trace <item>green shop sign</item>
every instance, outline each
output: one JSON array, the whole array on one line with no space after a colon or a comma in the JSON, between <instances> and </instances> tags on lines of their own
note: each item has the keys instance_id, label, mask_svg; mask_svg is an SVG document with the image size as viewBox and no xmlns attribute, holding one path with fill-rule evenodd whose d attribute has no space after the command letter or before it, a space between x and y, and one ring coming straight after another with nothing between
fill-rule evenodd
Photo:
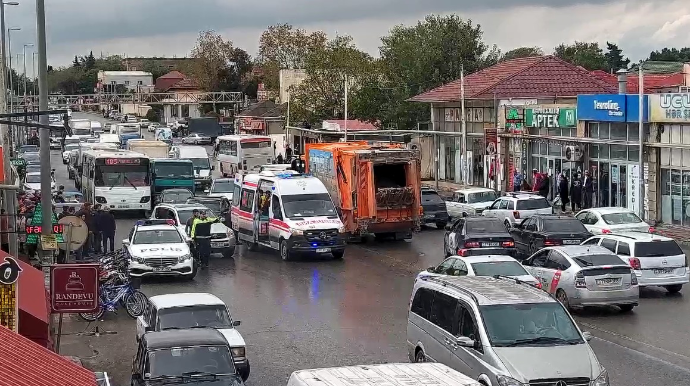
<instances>
[{"instance_id":1,"label":"green shop sign","mask_svg":"<svg viewBox=\"0 0 690 386\"><path fill-rule=\"evenodd\" d=\"M573 127L577 126L577 114L575 108L567 108L549 107L547 108L533 108L524 110L525 124L527 127L548 128Z\"/></svg>"}]
</instances>

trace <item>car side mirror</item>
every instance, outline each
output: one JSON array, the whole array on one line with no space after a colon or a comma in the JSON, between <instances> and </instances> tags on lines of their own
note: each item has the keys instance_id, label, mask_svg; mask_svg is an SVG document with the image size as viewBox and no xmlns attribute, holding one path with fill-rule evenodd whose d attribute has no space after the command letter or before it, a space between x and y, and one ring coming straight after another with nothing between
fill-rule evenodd
<instances>
[{"instance_id":1,"label":"car side mirror","mask_svg":"<svg viewBox=\"0 0 690 386\"><path fill-rule=\"evenodd\" d=\"M591 333L588 331L584 331L583 333L582 331L582 335L585 340L589 342L590 341L591 341L593 337Z\"/></svg>"},{"instance_id":2,"label":"car side mirror","mask_svg":"<svg viewBox=\"0 0 690 386\"><path fill-rule=\"evenodd\" d=\"M434 273L435 273L435 269L436 270L434 266L427 268L427 272Z\"/></svg>"},{"instance_id":3,"label":"car side mirror","mask_svg":"<svg viewBox=\"0 0 690 386\"><path fill-rule=\"evenodd\" d=\"M474 342L476 341L467 337L457 337L456 340L456 344L461 347L472 348L474 348L476 343Z\"/></svg>"},{"instance_id":4,"label":"car side mirror","mask_svg":"<svg viewBox=\"0 0 690 386\"><path fill-rule=\"evenodd\" d=\"M130 245L130 241L129 239L126 239L122 240L122 245L124 246L128 246Z\"/></svg>"},{"instance_id":5,"label":"car side mirror","mask_svg":"<svg viewBox=\"0 0 690 386\"><path fill-rule=\"evenodd\" d=\"M232 325L234 326L232 327L237 327L241 325L241 321L233 321Z\"/></svg>"},{"instance_id":6,"label":"car side mirror","mask_svg":"<svg viewBox=\"0 0 690 386\"><path fill-rule=\"evenodd\" d=\"M452 230L452 225L450 224L446 224L444 228L444 229L448 231Z\"/></svg>"}]
</instances>

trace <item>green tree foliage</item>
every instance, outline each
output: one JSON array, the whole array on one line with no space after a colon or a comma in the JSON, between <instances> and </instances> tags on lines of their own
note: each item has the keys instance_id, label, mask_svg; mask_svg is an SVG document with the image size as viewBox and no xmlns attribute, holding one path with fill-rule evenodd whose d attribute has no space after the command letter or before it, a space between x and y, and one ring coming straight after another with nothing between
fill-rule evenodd
<instances>
[{"instance_id":1,"label":"green tree foliage","mask_svg":"<svg viewBox=\"0 0 690 386\"><path fill-rule=\"evenodd\" d=\"M554 55L566 61L575 65L580 66L588 70L608 70L607 58L604 54L598 43L594 42L593 43L581 42L576 42L571 45L562 44L554 48Z\"/></svg>"},{"instance_id":2,"label":"green tree foliage","mask_svg":"<svg viewBox=\"0 0 690 386\"><path fill-rule=\"evenodd\" d=\"M467 74L477 71L497 62L500 54L496 47L490 48L482 41L482 28L469 20L464 20L455 15L443 16L430 15L413 26L397 26L392 29L389 35L382 38L381 57L376 66L380 75L354 93L353 100L354 117L374 122L379 120L384 127L396 127L400 129L416 127L417 123L429 120L429 106L425 104L405 102L411 97L459 78L462 70Z\"/></svg>"},{"instance_id":3,"label":"green tree foliage","mask_svg":"<svg viewBox=\"0 0 690 386\"><path fill-rule=\"evenodd\" d=\"M628 58L624 57L622 53L622 49L619 48L617 44L613 43L607 42L607 51L605 55L607 63L607 71L616 73L615 72L621 69L627 69L630 62Z\"/></svg>"},{"instance_id":4,"label":"green tree foliage","mask_svg":"<svg viewBox=\"0 0 690 386\"><path fill-rule=\"evenodd\" d=\"M259 41L259 48L258 63L263 68L263 82L268 90L278 90L280 86L279 81L279 70L284 69L304 69L307 63L307 59L313 52L324 48L328 39L325 33L321 31L309 33L305 30L295 28L289 24L279 24L268 27L262 34Z\"/></svg>"},{"instance_id":5,"label":"green tree foliage","mask_svg":"<svg viewBox=\"0 0 690 386\"><path fill-rule=\"evenodd\" d=\"M315 50L307 55L304 65L307 77L300 85L291 89L290 99L291 107L291 121L295 122L302 121L313 123L326 119L344 119L345 82L347 78L350 93L354 93L371 79L375 71L374 61L371 56L357 49L350 36L338 36L327 42L323 48Z\"/></svg>"},{"instance_id":6,"label":"green tree foliage","mask_svg":"<svg viewBox=\"0 0 690 386\"><path fill-rule=\"evenodd\" d=\"M539 47L533 46L535 47L519 47L506 52L501 58L501 61L505 61L520 58L539 56L543 56L544 54L543 50Z\"/></svg>"},{"instance_id":7,"label":"green tree foliage","mask_svg":"<svg viewBox=\"0 0 690 386\"><path fill-rule=\"evenodd\" d=\"M91 51L89 54L81 57L75 56L72 65L68 67L55 68L51 67L48 76L49 93L59 92L65 94L88 94L93 93L97 83L97 76L99 71L117 71L124 70L121 56L110 56L96 59Z\"/></svg>"},{"instance_id":8,"label":"green tree foliage","mask_svg":"<svg viewBox=\"0 0 690 386\"><path fill-rule=\"evenodd\" d=\"M674 48L664 48L660 50L654 51L650 53L648 60L653 61L683 62L690 62L690 47L685 47L680 49Z\"/></svg>"},{"instance_id":9,"label":"green tree foliage","mask_svg":"<svg viewBox=\"0 0 690 386\"><path fill-rule=\"evenodd\" d=\"M202 31L194 48L191 53L191 57L197 59L189 64L188 75L196 79L202 89L209 91L242 91L245 75L251 71L252 66L249 54L242 49L233 47L233 43L213 31Z\"/></svg>"}]
</instances>

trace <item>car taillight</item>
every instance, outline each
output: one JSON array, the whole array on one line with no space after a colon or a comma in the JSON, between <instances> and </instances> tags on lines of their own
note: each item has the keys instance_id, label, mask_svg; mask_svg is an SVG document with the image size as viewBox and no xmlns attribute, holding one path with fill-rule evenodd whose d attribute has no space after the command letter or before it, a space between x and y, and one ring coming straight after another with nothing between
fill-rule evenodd
<instances>
[{"instance_id":1,"label":"car taillight","mask_svg":"<svg viewBox=\"0 0 690 386\"><path fill-rule=\"evenodd\" d=\"M636 270L640 270L641 268L641 264L639 259L638 258L630 257L632 258L628 258L629 263L632 269Z\"/></svg>"},{"instance_id":2,"label":"car taillight","mask_svg":"<svg viewBox=\"0 0 690 386\"><path fill-rule=\"evenodd\" d=\"M633 271L633 273L631 273L631 285L638 285L638 280L636 275Z\"/></svg>"},{"instance_id":3,"label":"car taillight","mask_svg":"<svg viewBox=\"0 0 690 386\"><path fill-rule=\"evenodd\" d=\"M556 246L561 245L561 241L559 240L545 240L544 242L544 246Z\"/></svg>"},{"instance_id":4,"label":"car taillight","mask_svg":"<svg viewBox=\"0 0 690 386\"><path fill-rule=\"evenodd\" d=\"M602 234L611 234L611 231L608 229L602 229Z\"/></svg>"},{"instance_id":5,"label":"car taillight","mask_svg":"<svg viewBox=\"0 0 690 386\"><path fill-rule=\"evenodd\" d=\"M464 245L465 248L476 248L480 247L480 243L478 242L465 242Z\"/></svg>"},{"instance_id":6,"label":"car taillight","mask_svg":"<svg viewBox=\"0 0 690 386\"><path fill-rule=\"evenodd\" d=\"M506 241L502 243L502 246L505 247L513 247L515 246L514 241Z\"/></svg>"},{"instance_id":7,"label":"car taillight","mask_svg":"<svg viewBox=\"0 0 690 386\"><path fill-rule=\"evenodd\" d=\"M648 233L649 231L649 233L653 233L655 232L655 228L653 227L649 227Z\"/></svg>"},{"instance_id":8,"label":"car taillight","mask_svg":"<svg viewBox=\"0 0 690 386\"><path fill-rule=\"evenodd\" d=\"M586 283L584 275L581 271L577 273L575 277L575 287L578 288L586 288Z\"/></svg>"},{"instance_id":9,"label":"car taillight","mask_svg":"<svg viewBox=\"0 0 690 386\"><path fill-rule=\"evenodd\" d=\"M520 219L520 213L517 211L513 211L513 217L516 219Z\"/></svg>"}]
</instances>

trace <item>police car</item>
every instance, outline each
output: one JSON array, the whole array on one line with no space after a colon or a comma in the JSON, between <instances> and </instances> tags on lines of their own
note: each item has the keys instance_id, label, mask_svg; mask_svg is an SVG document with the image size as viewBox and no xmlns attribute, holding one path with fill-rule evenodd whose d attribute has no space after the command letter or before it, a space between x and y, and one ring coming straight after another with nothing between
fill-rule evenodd
<instances>
[{"instance_id":1,"label":"police car","mask_svg":"<svg viewBox=\"0 0 690 386\"><path fill-rule=\"evenodd\" d=\"M196 276L197 267L191 255L188 243L188 238L177 228L173 220L139 220L130 232L128 238L122 242L130 257L130 275L136 277L156 275L174 275L183 277L190 280Z\"/></svg>"}]
</instances>

